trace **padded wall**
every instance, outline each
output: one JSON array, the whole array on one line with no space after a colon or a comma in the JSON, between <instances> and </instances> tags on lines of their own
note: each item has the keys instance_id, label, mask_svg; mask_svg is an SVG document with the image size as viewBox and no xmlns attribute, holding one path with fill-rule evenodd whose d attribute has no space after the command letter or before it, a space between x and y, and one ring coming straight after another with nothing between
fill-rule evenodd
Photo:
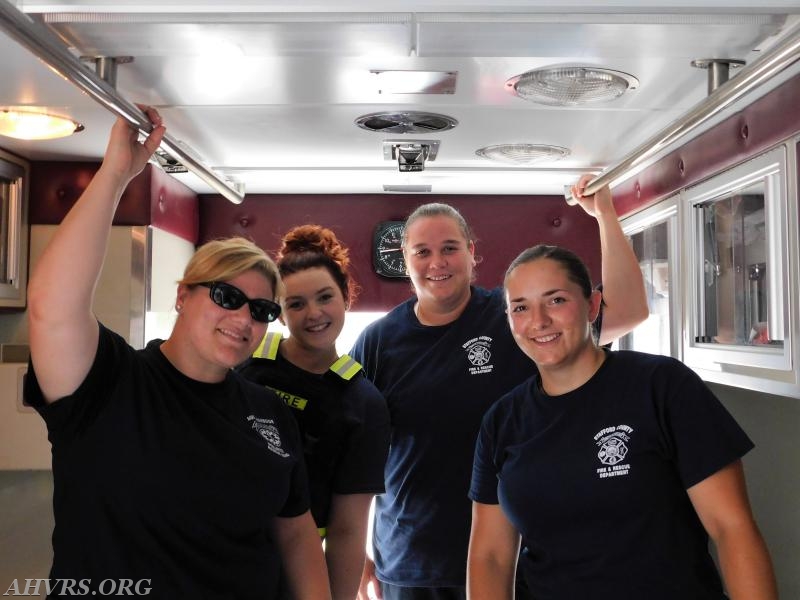
<instances>
[{"instance_id":1,"label":"padded wall","mask_svg":"<svg viewBox=\"0 0 800 600\"><path fill-rule=\"evenodd\" d=\"M599 282L600 274L599 239L596 222L578 207L569 207L561 197L508 196L380 195L254 195L247 195L243 204L235 205L217 195L200 195L200 241L232 235L240 235L250 238L273 255L280 245L281 236L291 227L306 223L315 223L331 228L350 250L354 276L362 289L354 308L358 310L387 310L411 295L410 283L403 279L386 279L373 272L370 252L373 231L377 223L387 220L403 220L415 207L427 202L446 202L458 208L474 230L477 237L476 253L479 257L477 284L487 287L499 286L508 263L524 248L541 242L562 245L576 251L587 263L594 279Z\"/></svg>"},{"instance_id":2,"label":"padded wall","mask_svg":"<svg viewBox=\"0 0 800 600\"><path fill-rule=\"evenodd\" d=\"M725 169L757 155L778 143L800 132L800 111L797 106L800 95L800 75L797 75L701 135L691 140L633 177L614 188L615 205L620 216L628 215L669 196L682 188L691 186Z\"/></svg>"},{"instance_id":3,"label":"padded wall","mask_svg":"<svg viewBox=\"0 0 800 600\"><path fill-rule=\"evenodd\" d=\"M114 218L114 224L127 226L152 225L194 243L198 241L199 219L197 195L183 184L149 163L142 172L131 181L123 194ZM29 218L32 225L59 224L89 183L99 167L99 163L89 162L59 162L39 161L31 163L31 176Z\"/></svg>"}]
</instances>

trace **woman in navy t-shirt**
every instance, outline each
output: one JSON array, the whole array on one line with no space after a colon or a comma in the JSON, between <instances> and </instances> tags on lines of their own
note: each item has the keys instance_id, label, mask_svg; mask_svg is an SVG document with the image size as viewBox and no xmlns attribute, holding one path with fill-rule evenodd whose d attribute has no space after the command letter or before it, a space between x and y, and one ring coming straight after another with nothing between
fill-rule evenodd
<instances>
[{"instance_id":1,"label":"woman in navy t-shirt","mask_svg":"<svg viewBox=\"0 0 800 600\"><path fill-rule=\"evenodd\" d=\"M536 600L644 598L651 600L723 600L723 586L708 550L709 535L715 543L728 592L734 600L774 599L778 597L769 557L749 508L740 457L752 448L752 443L694 372L672 358L633 352L611 352L597 347L589 330L600 309L600 295L592 290L585 266L570 251L552 246L537 246L522 253L509 267L504 281L508 320L519 348L537 365L538 373L499 400L487 413L477 442L470 495L474 505L468 567L468 596L474 600L510 600L521 537L525 550L518 561Z\"/></svg>"},{"instance_id":2,"label":"woman in navy t-shirt","mask_svg":"<svg viewBox=\"0 0 800 600\"><path fill-rule=\"evenodd\" d=\"M366 563L359 598L366 600L370 586L384 600L462 600L466 593L466 566L471 504L467 496L476 437L485 411L501 396L535 372L535 367L516 346L506 323L501 288L490 290L472 285L475 263L475 238L461 214L448 204L434 203L420 206L407 219L403 237L403 252L415 295L363 330L351 353L387 400L391 418L391 444L386 470L386 492L376 497L373 539L374 560ZM600 231L605 306L600 337L604 344L626 333L647 316L647 305L639 265L619 225L608 187L589 197L580 194L591 177L584 176L573 191L585 211L597 220Z\"/></svg>"}]
</instances>

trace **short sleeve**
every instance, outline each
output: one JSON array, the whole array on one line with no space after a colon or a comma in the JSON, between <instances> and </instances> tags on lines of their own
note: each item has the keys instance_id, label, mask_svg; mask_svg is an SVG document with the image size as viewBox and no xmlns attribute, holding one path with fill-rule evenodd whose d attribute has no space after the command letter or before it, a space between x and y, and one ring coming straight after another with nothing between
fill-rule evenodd
<instances>
[{"instance_id":1,"label":"short sleeve","mask_svg":"<svg viewBox=\"0 0 800 600\"><path fill-rule=\"evenodd\" d=\"M353 415L353 426L347 441L347 447L338 467L333 484L333 491L338 494L381 493L385 490L384 479L384 471L389 449L390 431L389 413L385 400L375 387L362 376L353 383L353 393L357 398L358 415Z\"/></svg>"},{"instance_id":2,"label":"short sleeve","mask_svg":"<svg viewBox=\"0 0 800 600\"><path fill-rule=\"evenodd\" d=\"M100 324L97 351L92 365L85 379L73 393L48 404L45 400L37 379L34 365L30 361L24 384L23 392L25 399L43 418L47 426L49 438L52 444L91 424L109 402L112 395L115 378L124 366L125 357L134 352L122 337Z\"/></svg>"},{"instance_id":3,"label":"short sleeve","mask_svg":"<svg viewBox=\"0 0 800 600\"><path fill-rule=\"evenodd\" d=\"M754 444L714 394L696 374L681 363L670 359L666 366L667 372L660 373L673 383L667 387L670 391L661 410L662 426L684 487L688 489L743 456L753 448Z\"/></svg>"},{"instance_id":4,"label":"short sleeve","mask_svg":"<svg viewBox=\"0 0 800 600\"><path fill-rule=\"evenodd\" d=\"M471 500L485 504L498 504L498 469L494 458L496 443L494 434L497 428L494 418L496 412L493 408L484 417L476 442L473 465L471 484L468 496Z\"/></svg>"}]
</instances>

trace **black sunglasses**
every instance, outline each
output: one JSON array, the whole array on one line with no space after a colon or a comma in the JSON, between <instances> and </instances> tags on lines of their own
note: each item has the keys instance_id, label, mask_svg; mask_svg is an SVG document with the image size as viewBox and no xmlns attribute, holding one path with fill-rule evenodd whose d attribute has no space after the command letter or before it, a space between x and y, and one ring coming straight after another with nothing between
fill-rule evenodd
<instances>
[{"instance_id":1,"label":"black sunglasses","mask_svg":"<svg viewBox=\"0 0 800 600\"><path fill-rule=\"evenodd\" d=\"M223 282L204 282L196 285L210 288L210 297L214 303L222 308L229 310L237 310L245 304L248 304L252 318L256 321L267 323L275 321L281 313L281 306L277 303L271 300L259 298L260 299L249 299L241 290L234 286Z\"/></svg>"}]
</instances>

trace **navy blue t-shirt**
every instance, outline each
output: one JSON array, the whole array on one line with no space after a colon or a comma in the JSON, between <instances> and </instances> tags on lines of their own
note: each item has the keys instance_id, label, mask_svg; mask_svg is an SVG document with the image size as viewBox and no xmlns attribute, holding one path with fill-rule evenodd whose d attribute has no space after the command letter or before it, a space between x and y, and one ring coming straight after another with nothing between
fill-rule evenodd
<instances>
[{"instance_id":1,"label":"navy blue t-shirt","mask_svg":"<svg viewBox=\"0 0 800 600\"><path fill-rule=\"evenodd\" d=\"M485 417L477 443L470 497L479 503L499 505L522 536L525 551L519 561L533 596L538 600L641 598L649 600L720 600L725 598L718 574L708 551L708 537L685 491L747 453L754 445L696 374L673 358L624 351L607 353L606 361L587 383L567 394L551 397L541 391L537 374L497 402Z\"/></svg>"},{"instance_id":2,"label":"navy blue t-shirt","mask_svg":"<svg viewBox=\"0 0 800 600\"><path fill-rule=\"evenodd\" d=\"M376 498L374 546L377 577L384 582L408 586L464 586L472 504L467 497L476 437L485 411L501 396L535 372L535 366L518 348L507 325L502 289L472 288L470 302L458 320L444 326L423 326L413 312L415 297L402 304L364 330L350 354L364 366L366 374L388 401L392 428L391 445L386 470L386 492Z\"/></svg>"},{"instance_id":3,"label":"navy blue t-shirt","mask_svg":"<svg viewBox=\"0 0 800 600\"><path fill-rule=\"evenodd\" d=\"M274 394L231 372L223 382L211 384L190 379L174 368L160 350L160 339L150 343L144 350L135 351L120 336L101 326L96 357L86 378L72 395L46 405L31 365L25 381L25 398L44 418L52 446L55 520L51 577L87 582L84 593L110 591L108 580L131 579L142 590L149 588L148 598L265 599L276 598L280 557L273 531L274 516L296 517L309 509L308 491L297 425L283 402Z\"/></svg>"}]
</instances>

